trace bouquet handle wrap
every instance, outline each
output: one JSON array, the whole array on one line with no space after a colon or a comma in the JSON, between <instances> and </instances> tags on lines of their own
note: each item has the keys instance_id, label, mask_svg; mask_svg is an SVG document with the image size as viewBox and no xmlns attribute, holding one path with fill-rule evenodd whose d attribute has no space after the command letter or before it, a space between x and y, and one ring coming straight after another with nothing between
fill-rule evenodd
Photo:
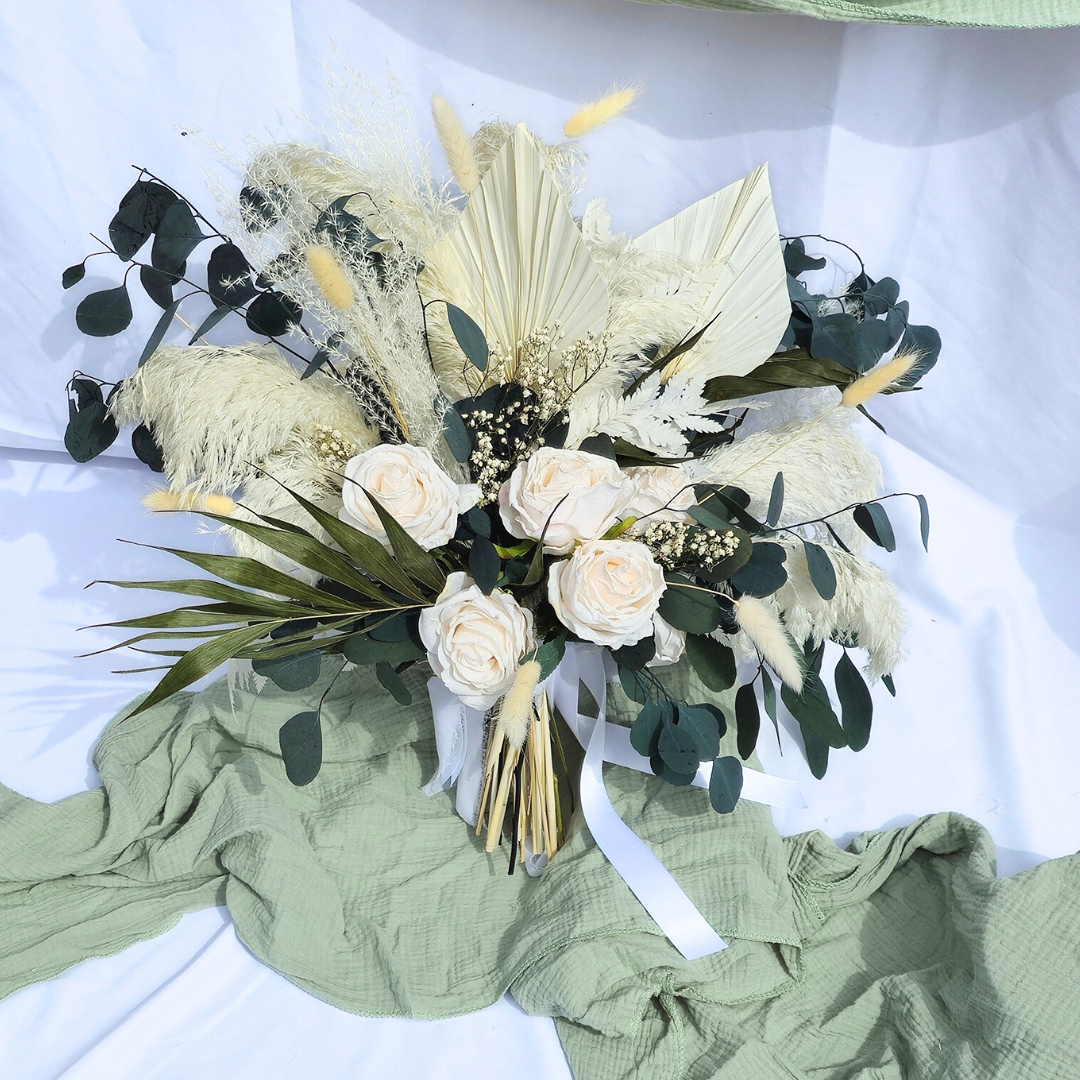
<instances>
[{"instance_id":1,"label":"bouquet handle wrap","mask_svg":"<svg viewBox=\"0 0 1080 1080\"><path fill-rule=\"evenodd\" d=\"M579 794L584 819L599 848L671 942L687 960L697 959L725 949L726 945L648 846L618 817L604 786L602 770L605 761L651 774L650 762L630 746L628 729L606 721L607 675L604 651L592 645L569 643L559 665L536 693L546 693L586 752L581 772ZM472 825L477 819L476 801L482 778L483 712L467 707L435 677L428 681L440 760L438 770L423 790L430 795L457 783L456 806L459 814ZM797 783L751 770L744 771L743 797L789 809L806 806ZM584 683L599 707L597 718L583 716L578 709L579 683ZM704 764L694 779L695 786L708 787L711 763Z\"/></svg>"}]
</instances>

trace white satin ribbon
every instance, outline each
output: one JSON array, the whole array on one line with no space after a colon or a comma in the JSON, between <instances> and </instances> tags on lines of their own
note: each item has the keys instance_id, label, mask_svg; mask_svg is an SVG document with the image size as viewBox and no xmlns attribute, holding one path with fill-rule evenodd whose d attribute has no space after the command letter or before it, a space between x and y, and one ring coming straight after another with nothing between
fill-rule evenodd
<instances>
[{"instance_id":1,"label":"white satin ribbon","mask_svg":"<svg viewBox=\"0 0 1080 1080\"><path fill-rule=\"evenodd\" d=\"M592 645L568 642L562 662L536 692L546 692L572 732L586 751L578 787L583 817L599 848L667 937L690 961L720 951L727 946L647 845L617 815L604 786L602 769L605 761L653 775L650 761L631 747L628 728L605 721L608 653ZM428 680L440 766L423 790L428 796L457 783L456 810L466 821L475 825L482 775L483 711L468 708L437 677ZM805 807L798 783L744 768L742 798L786 808ZM597 718L583 716L578 709L579 684L583 683L599 706ZM713 764L707 761L700 768L692 784L707 789ZM528 872L538 874L543 866L539 861Z\"/></svg>"}]
</instances>

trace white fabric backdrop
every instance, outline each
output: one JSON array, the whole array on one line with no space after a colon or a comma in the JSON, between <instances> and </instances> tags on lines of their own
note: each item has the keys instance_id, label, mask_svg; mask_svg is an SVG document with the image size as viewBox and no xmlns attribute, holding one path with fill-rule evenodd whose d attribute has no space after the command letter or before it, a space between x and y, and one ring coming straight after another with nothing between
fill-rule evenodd
<instances>
[{"instance_id":1,"label":"white fabric backdrop","mask_svg":"<svg viewBox=\"0 0 1080 1080\"><path fill-rule=\"evenodd\" d=\"M162 555L112 542L208 543L187 520L146 518L137 503L153 477L120 446L89 467L69 463L59 443L66 414L62 386L75 367L113 379L130 369L158 313L145 301L124 336L90 341L75 331L72 312L87 285L62 294L59 271L93 249L137 163L153 169L207 210L204 169L230 174L208 142L242 152L244 136L303 137L294 108L318 119L326 104L320 63L341 56L377 81L391 68L427 134L426 99L440 91L471 121L504 114L553 137L574 105L620 80L643 76L648 90L631 117L590 137L589 196L607 195L616 226L635 233L769 159L779 220L785 232L821 232L857 246L872 275L898 277L916 320L939 327L946 347L923 392L878 406L892 438L865 431L886 462L887 487L926 492L933 518L930 556L922 554L913 509L897 510L899 552L883 557L901 587L910 618L910 657L897 673L898 699L877 692L874 739L862 755L836 754L825 781L812 781L789 738L783 759L762 740L770 769L801 778L811 807L778 819L785 833L819 827L839 840L936 810L957 809L985 823L1001 847L1002 873L1080 848L1080 735L1074 693L1080 670L1080 376L1073 370L1080 273L1080 31L955 31L830 23L595 0L236 0L232 3L0 1L0 310L7 333L0 379L0 526L6 619L0 620L0 782L47 801L96 784L87 755L104 722L152 676L110 676L111 658L74 659L74 654L109 642L109 632L74 628L151 608L152 599L83 584L97 577L167 576L177 568ZM192 914L166 935L0 1001L0 1074L13 1080L163 1080L265 1077L490 1076L569 1076L550 1021L525 1016L508 999L469 1017L434 1023L352 1017L314 1000L254 960L237 941L224 911ZM107 280L104 259L91 261L88 279Z\"/></svg>"}]
</instances>

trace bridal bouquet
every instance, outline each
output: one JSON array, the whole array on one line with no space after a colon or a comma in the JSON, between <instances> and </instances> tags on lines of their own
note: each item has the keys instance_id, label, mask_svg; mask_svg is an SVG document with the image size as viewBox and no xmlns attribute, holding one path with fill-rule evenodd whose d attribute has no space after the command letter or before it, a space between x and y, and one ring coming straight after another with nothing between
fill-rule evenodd
<instances>
[{"instance_id":1,"label":"bridal bouquet","mask_svg":"<svg viewBox=\"0 0 1080 1080\"><path fill-rule=\"evenodd\" d=\"M488 123L469 136L446 101L434 98L434 123L454 180L438 181L397 112L370 108L341 116L329 149L290 144L256 149L237 198L223 197L228 236L163 181L143 170L121 202L102 250L128 264L122 285L88 294L75 311L80 330L98 337L122 332L133 316L127 280L134 274L163 313L132 374L110 388L80 373L72 379L67 447L78 461L90 460L130 424L135 453L169 482L147 499L155 510L197 510L228 533L236 554L174 553L212 577L116 584L183 594L206 601L114 625L139 631L123 644L176 659L137 713L232 659L289 691L314 685L327 661L368 666L404 707L413 697L402 674L415 664L430 667L432 690L479 724L474 785L463 811L494 847L508 830L514 851L554 854L562 840L566 779L556 717L577 709L554 700L551 681L570 655L592 655L640 708L628 742L656 774L673 784L706 783L716 811L733 809L760 730L759 701L775 725L779 697L799 725L812 771L823 775L830 749L865 746L873 712L868 680L886 682L900 654L903 617L890 583L864 547L895 547L876 462L852 430L872 396L910 390L938 358L936 331L912 324L895 280L858 273L838 289L818 291L828 263L777 230L765 165L633 239L614 232L602 199L573 214L582 161L578 138L625 109L634 93L620 90L574 114L559 141L548 145L522 124ZM321 767L319 710L298 711L279 731L284 767L294 784L310 783ZM672 665L688 665L727 705L678 699L662 675ZM461 777L461 725L440 741L439 788ZM259 340L215 347L204 339L230 315ZM828 641L840 646L832 700L821 669ZM201 285L187 260L205 242L213 243ZM737 727L738 756L717 757L727 726ZM65 271L65 288L84 277L85 262ZM924 544L929 530L925 501L917 495ZM183 323L191 340L165 343ZM204 305L195 327L183 315Z\"/></svg>"}]
</instances>

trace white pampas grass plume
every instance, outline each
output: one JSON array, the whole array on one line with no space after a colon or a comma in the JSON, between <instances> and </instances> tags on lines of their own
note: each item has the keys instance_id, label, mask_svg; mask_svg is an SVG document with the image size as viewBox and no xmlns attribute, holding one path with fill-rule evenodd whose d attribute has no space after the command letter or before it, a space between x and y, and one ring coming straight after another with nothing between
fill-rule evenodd
<instances>
[{"instance_id":1,"label":"white pampas grass plume","mask_svg":"<svg viewBox=\"0 0 1080 1080\"><path fill-rule=\"evenodd\" d=\"M787 634L778 616L770 607L755 597L745 596L735 602L736 618L742 631L746 633L755 647L780 679L798 693L802 691L804 673Z\"/></svg>"},{"instance_id":2,"label":"white pampas grass plume","mask_svg":"<svg viewBox=\"0 0 1080 1080\"><path fill-rule=\"evenodd\" d=\"M855 408L889 387L906 375L919 357L919 352L910 352L896 355L888 361L879 365L866 374L856 379L846 387L842 395L841 404L846 407Z\"/></svg>"},{"instance_id":3,"label":"white pampas grass plume","mask_svg":"<svg viewBox=\"0 0 1080 1080\"><path fill-rule=\"evenodd\" d=\"M501 735L517 750L521 749L527 736L533 707L534 695L542 669L540 663L534 659L523 663L518 667L513 684L502 700L496 728L496 738Z\"/></svg>"},{"instance_id":4,"label":"white pampas grass plume","mask_svg":"<svg viewBox=\"0 0 1080 1080\"><path fill-rule=\"evenodd\" d=\"M352 307L355 299L354 291L343 269L332 251L324 245L311 244L306 248L306 259L309 270L330 306L337 310L342 311Z\"/></svg>"},{"instance_id":5,"label":"white pampas grass plume","mask_svg":"<svg viewBox=\"0 0 1080 1080\"><path fill-rule=\"evenodd\" d=\"M469 138L458 116L449 102L438 94L433 94L431 101L432 114L437 134L458 187L466 194L471 194L480 183L480 175Z\"/></svg>"},{"instance_id":6,"label":"white pampas grass plume","mask_svg":"<svg viewBox=\"0 0 1080 1080\"><path fill-rule=\"evenodd\" d=\"M614 90L598 100L580 107L564 124L564 135L569 138L577 138L613 120L627 109L640 95L641 89L638 85L631 85L621 89Z\"/></svg>"},{"instance_id":7,"label":"white pampas grass plume","mask_svg":"<svg viewBox=\"0 0 1080 1080\"><path fill-rule=\"evenodd\" d=\"M157 489L148 493L142 500L142 506L155 512L182 510L205 510L220 516L230 516L236 509L236 504L232 498L220 494L201 495L197 493L182 494L166 489Z\"/></svg>"}]
</instances>

